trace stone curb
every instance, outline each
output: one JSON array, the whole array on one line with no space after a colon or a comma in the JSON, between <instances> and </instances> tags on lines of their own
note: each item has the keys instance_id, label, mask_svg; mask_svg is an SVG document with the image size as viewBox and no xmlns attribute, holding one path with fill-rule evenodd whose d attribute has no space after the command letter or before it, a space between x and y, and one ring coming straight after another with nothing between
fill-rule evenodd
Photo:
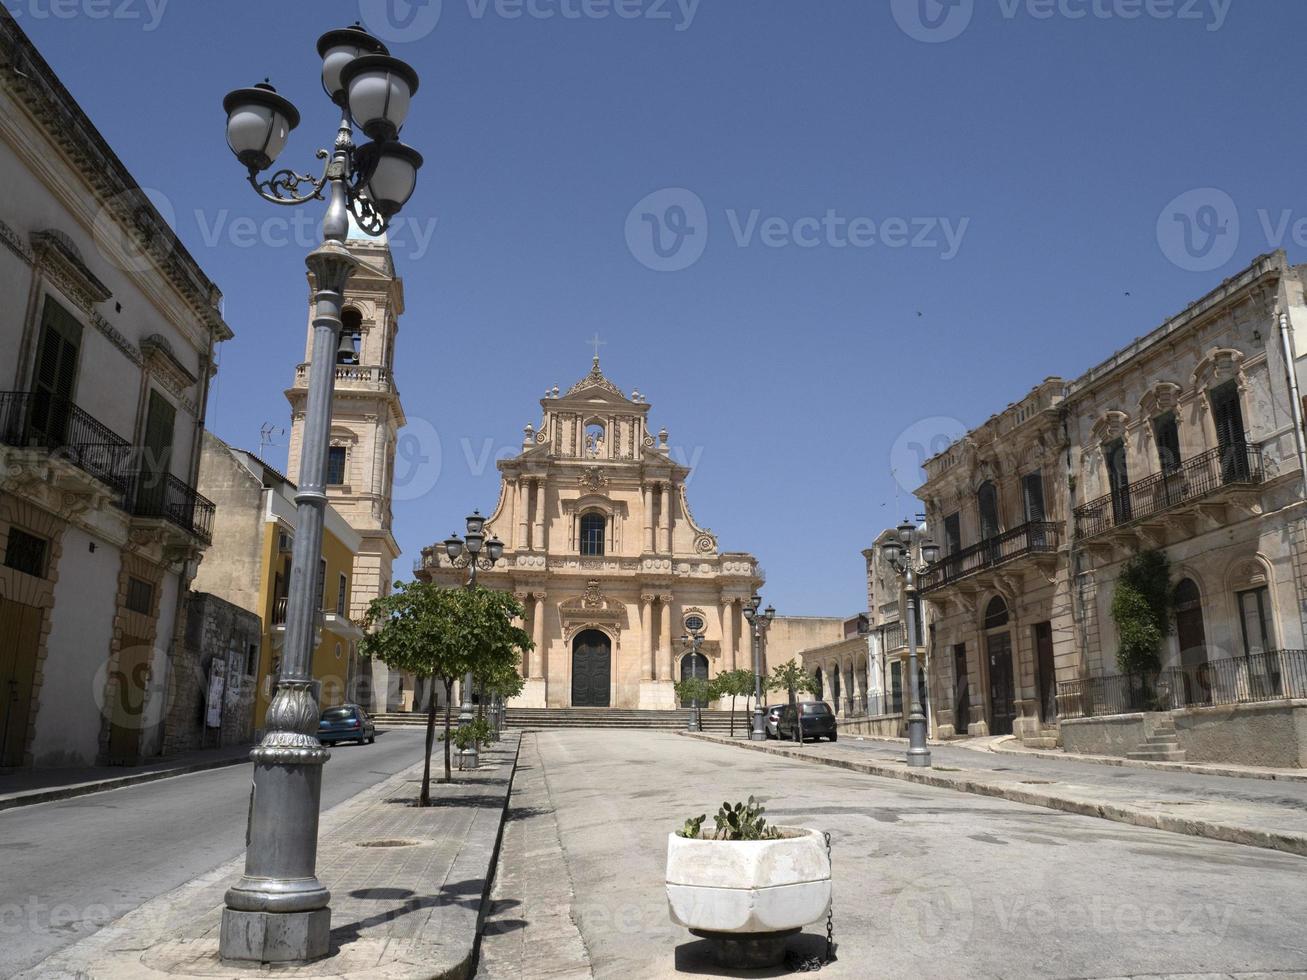
<instances>
[{"instance_id":1,"label":"stone curb","mask_svg":"<svg viewBox=\"0 0 1307 980\"><path fill-rule=\"evenodd\" d=\"M0 810L63 800L219 768L249 763L248 754L235 758L216 760L113 778L25 792L0 797Z\"/></svg>"},{"instance_id":2,"label":"stone curb","mask_svg":"<svg viewBox=\"0 0 1307 980\"><path fill-rule=\"evenodd\" d=\"M1246 826L1155 813L1137 807L1020 788L1005 784L921 769L911 769L878 763L824 757L805 750L771 746L765 743L743 742L698 733L682 732L684 736L715 744L769 753L790 759L978 795L1181 834L1264 848L1307 857L1307 834L1279 833Z\"/></svg>"},{"instance_id":3,"label":"stone curb","mask_svg":"<svg viewBox=\"0 0 1307 980\"><path fill-rule=\"evenodd\" d=\"M1240 778L1248 778L1272 781L1307 782L1307 772L1289 772L1251 767L1247 769L1229 767L1216 764L1166 762L1128 759L1109 756L1052 752L1045 750L1012 748L996 742L991 745L991 752L1019 756L1027 756L1064 761L1078 761L1111 767L1138 768L1169 772L1180 772Z\"/></svg>"},{"instance_id":4,"label":"stone curb","mask_svg":"<svg viewBox=\"0 0 1307 980\"><path fill-rule=\"evenodd\" d=\"M1181 772L1237 778L1246 778L1286 782L1307 782L1307 772L1255 767L1241 768L1218 764L1170 762L1128 759L1120 757L1062 752L1039 749L1014 748L1009 745L1016 741L1014 736L1005 736L982 747L966 744L958 740L941 741L931 740L927 743L932 747L956 748L977 753L1003 754L1041 758L1059 761L1081 762L1114 767L1148 769L1165 772ZM893 745L908 745L908 739L884 736L849 734L850 739L877 742Z\"/></svg>"}]
</instances>

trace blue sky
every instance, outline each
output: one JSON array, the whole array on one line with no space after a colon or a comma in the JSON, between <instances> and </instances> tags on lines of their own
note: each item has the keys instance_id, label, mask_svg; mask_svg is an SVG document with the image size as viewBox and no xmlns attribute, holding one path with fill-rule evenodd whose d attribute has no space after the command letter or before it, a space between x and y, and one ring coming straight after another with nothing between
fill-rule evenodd
<instances>
[{"instance_id":1,"label":"blue sky","mask_svg":"<svg viewBox=\"0 0 1307 980\"><path fill-rule=\"evenodd\" d=\"M1183 307L1258 254L1281 245L1300 259L1292 222L1307 218L1296 62L1280 40L1307 32L1307 5L1291 0L1231 4L1222 0L838 0L452 0L411 9L405 0L257 2L177 0L3 0L137 177L171 208L178 235L226 294L226 315L238 337L224 347L209 423L223 439L256 449L264 422L289 427L284 391L303 352L306 306L302 244L283 224L291 215L256 199L223 141L222 95L268 76L305 117L280 163L306 169L333 131L332 109L318 86L317 34L363 17L423 78L404 137L427 158L395 255L408 292L396 370L413 432L397 471L405 484L395 515L403 576L422 545L446 536L472 507L493 507L499 482L490 456L516 448L546 386L569 385L589 369L588 338L599 332L605 372L624 389L640 388L683 461L696 463L690 503L726 549L755 551L768 571L767 598L784 614L848 614L864 604L860 548L910 509L921 448L986 419L1051 374L1075 375ZM269 461L285 464L284 436Z\"/></svg>"}]
</instances>

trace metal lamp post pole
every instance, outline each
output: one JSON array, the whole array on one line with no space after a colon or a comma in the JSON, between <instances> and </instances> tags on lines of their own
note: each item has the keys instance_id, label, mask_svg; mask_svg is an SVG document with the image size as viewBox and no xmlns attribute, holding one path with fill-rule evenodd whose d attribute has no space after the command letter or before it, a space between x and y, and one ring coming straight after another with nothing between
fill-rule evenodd
<instances>
[{"instance_id":1,"label":"metal lamp post pole","mask_svg":"<svg viewBox=\"0 0 1307 980\"><path fill-rule=\"evenodd\" d=\"M931 763L931 753L927 744L926 721L921 700L920 679L917 657L917 626L915 612L915 575L910 554L906 570L907 624L909 651L909 670L911 681L911 699L908 725L909 747L906 760L909 767L929 767Z\"/></svg>"},{"instance_id":2,"label":"metal lamp post pole","mask_svg":"<svg viewBox=\"0 0 1307 980\"><path fill-rule=\"evenodd\" d=\"M763 703L764 641L766 632L775 616L775 609L769 605L766 610L760 612L761 597L756 594L745 602L743 612L750 626L750 634L753 652L755 680L755 701L753 727L749 737L753 741L763 741L766 737Z\"/></svg>"},{"instance_id":3,"label":"metal lamp post pole","mask_svg":"<svg viewBox=\"0 0 1307 980\"><path fill-rule=\"evenodd\" d=\"M455 568L467 567L469 571L468 590L476 589L477 573L480 568L492 568L502 556L504 546L496 535L486 542L484 530L485 520L477 510L466 519L466 542L455 534L444 542L446 554ZM460 727L474 722L473 688L474 682L473 670L469 669L465 674L461 686ZM475 741L471 746L459 751L459 769L475 769L479 764L479 754ZM486 557L480 556L483 548L486 552Z\"/></svg>"},{"instance_id":4,"label":"metal lamp post pole","mask_svg":"<svg viewBox=\"0 0 1307 980\"><path fill-rule=\"evenodd\" d=\"M687 731L702 731L701 710L699 699L691 697L690 702L687 724ZM702 634L685 634L680 638L688 653L697 655L700 651L704 638ZM687 680L682 672L682 681Z\"/></svg>"},{"instance_id":5,"label":"metal lamp post pole","mask_svg":"<svg viewBox=\"0 0 1307 980\"><path fill-rule=\"evenodd\" d=\"M914 543L919 545L927 567L938 559L939 548L923 538L922 533L913 522L905 521L898 529L898 541L886 546L890 562L905 580L905 585L910 703L908 721L908 734L909 746L905 760L909 767L930 767L931 753L927 744L927 722L923 709L917 657L917 636L919 625L916 621L916 558L913 552Z\"/></svg>"},{"instance_id":6,"label":"metal lamp post pole","mask_svg":"<svg viewBox=\"0 0 1307 980\"><path fill-rule=\"evenodd\" d=\"M327 162L320 179L283 169L262 182L258 175L270 167L301 118L295 107L266 83L232 92L224 99L228 145L247 171L249 184L269 203L291 205L327 200L320 244L305 260L315 283L312 350L296 503L297 513L288 596L286 640L276 692L266 715L266 734L250 755L254 765L244 876L226 893L218 951L223 959L265 962L309 961L329 952L330 894L315 875L322 769L329 756L316 737L319 710L310 667L321 612L317 582L326 503L325 485L336 356L340 345L343 292L358 263L345 246L351 213L369 234L380 234L411 194L422 157L395 141L418 76L408 66L387 56L386 47L357 27L325 34L317 45L324 58L323 85L341 112L333 149L317 151ZM369 69L397 73L393 84L405 108L389 116L356 118L349 107L349 86ZM354 120L375 140L359 151L353 140ZM382 159L399 161L383 178L378 163Z\"/></svg>"}]
</instances>

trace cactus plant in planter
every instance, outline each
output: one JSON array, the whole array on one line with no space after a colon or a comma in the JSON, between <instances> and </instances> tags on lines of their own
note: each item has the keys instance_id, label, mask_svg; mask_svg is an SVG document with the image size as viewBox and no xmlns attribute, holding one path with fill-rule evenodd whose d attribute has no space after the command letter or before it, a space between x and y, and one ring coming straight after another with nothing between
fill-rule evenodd
<instances>
[{"instance_id":1,"label":"cactus plant in planter","mask_svg":"<svg viewBox=\"0 0 1307 980\"><path fill-rule=\"evenodd\" d=\"M784 958L786 938L827 915L831 900L831 866L824 835L813 829L779 827L766 823L763 807L752 797L745 803L723 803L715 818L715 831L704 832L705 815L687 820L681 831L669 834L666 885L671 920L711 942L720 966L757 969L777 964Z\"/></svg>"}]
</instances>

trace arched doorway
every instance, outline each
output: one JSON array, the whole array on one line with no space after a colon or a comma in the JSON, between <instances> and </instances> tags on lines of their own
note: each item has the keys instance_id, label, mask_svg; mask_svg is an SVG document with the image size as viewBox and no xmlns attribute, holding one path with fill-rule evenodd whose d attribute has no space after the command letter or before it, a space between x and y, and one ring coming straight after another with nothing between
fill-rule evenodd
<instances>
[{"instance_id":1,"label":"arched doorway","mask_svg":"<svg viewBox=\"0 0 1307 980\"><path fill-rule=\"evenodd\" d=\"M990 735L1012 735L1016 711L1009 612L1005 601L1000 597L994 597L986 607L983 624L988 665L990 721Z\"/></svg>"},{"instance_id":2,"label":"arched doorway","mask_svg":"<svg viewBox=\"0 0 1307 980\"><path fill-rule=\"evenodd\" d=\"M834 664L831 673L831 696L834 703L832 707L836 713L840 713L841 691L842 693L841 673L838 664Z\"/></svg>"},{"instance_id":3,"label":"arched doorway","mask_svg":"<svg viewBox=\"0 0 1307 980\"><path fill-rule=\"evenodd\" d=\"M587 630L580 633L573 641L572 664L572 697L571 702L573 707L609 707L611 703L611 641L607 635L597 630Z\"/></svg>"},{"instance_id":4,"label":"arched doorway","mask_svg":"<svg viewBox=\"0 0 1307 980\"><path fill-rule=\"evenodd\" d=\"M1208 657L1201 603L1200 589L1195 581L1187 577L1177 584L1174 595L1177 637L1184 678L1184 695L1186 704L1207 703L1211 697L1211 684L1208 666Z\"/></svg>"},{"instance_id":5,"label":"arched doorway","mask_svg":"<svg viewBox=\"0 0 1307 980\"><path fill-rule=\"evenodd\" d=\"M825 689L823 672L822 668L819 666L815 668L814 676L816 689L815 698L818 700L824 700L824 689Z\"/></svg>"},{"instance_id":6,"label":"arched doorway","mask_svg":"<svg viewBox=\"0 0 1307 980\"><path fill-rule=\"evenodd\" d=\"M709 664L707 659L703 654L689 653L682 657L680 667L680 675L682 680L696 679L707 680L709 672ZM688 707L707 708L707 702L697 699L693 699L689 702L682 700L681 707L690 708Z\"/></svg>"}]
</instances>

